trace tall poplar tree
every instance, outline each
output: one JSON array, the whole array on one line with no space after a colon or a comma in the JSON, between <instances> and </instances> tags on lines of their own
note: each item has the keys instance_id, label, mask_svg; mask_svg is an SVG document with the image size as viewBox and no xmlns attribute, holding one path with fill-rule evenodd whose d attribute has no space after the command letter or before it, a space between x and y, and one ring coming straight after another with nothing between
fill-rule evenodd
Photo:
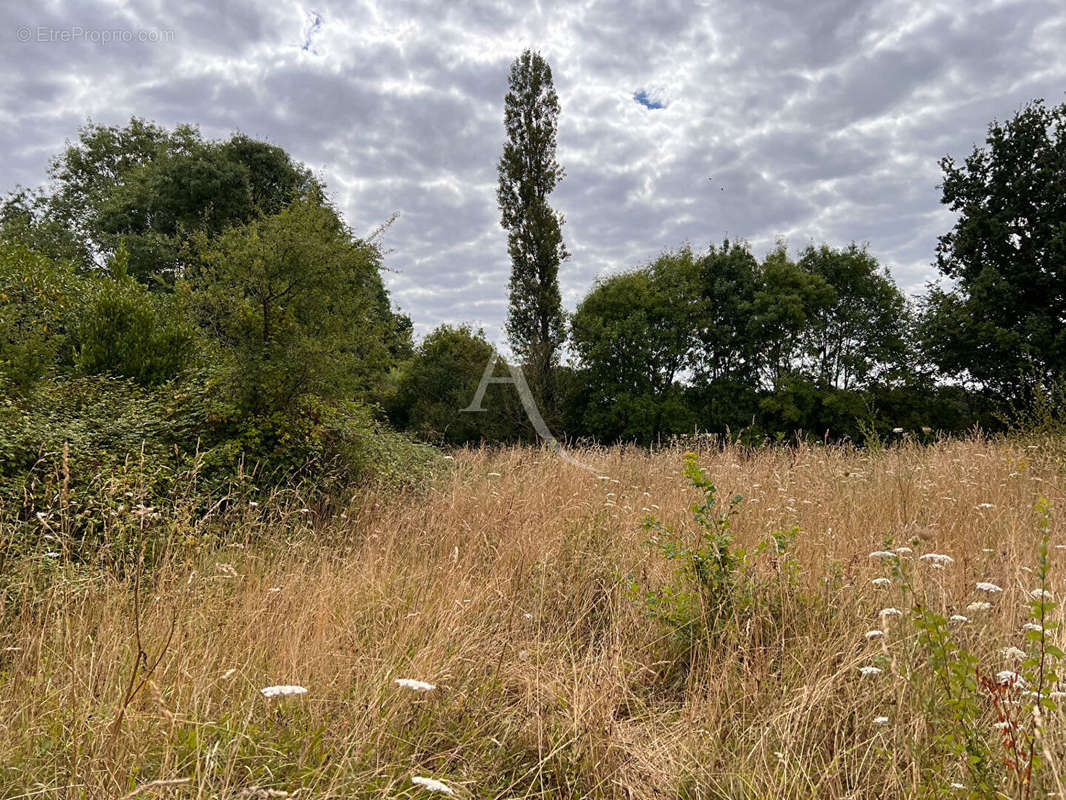
<instances>
[{"instance_id":1,"label":"tall poplar tree","mask_svg":"<svg viewBox=\"0 0 1066 800\"><path fill-rule=\"evenodd\" d=\"M529 370L531 382L550 409L555 403L552 375L565 334L558 275L559 264L569 256L562 241L561 227L564 219L548 205L548 196L565 174L555 157L559 105L549 65L539 53L527 49L511 66L508 92L505 99L505 126L508 138L498 165L499 182L497 195L504 229L508 231L508 246L512 267L509 289L509 310L506 327L512 350Z\"/></svg>"}]
</instances>

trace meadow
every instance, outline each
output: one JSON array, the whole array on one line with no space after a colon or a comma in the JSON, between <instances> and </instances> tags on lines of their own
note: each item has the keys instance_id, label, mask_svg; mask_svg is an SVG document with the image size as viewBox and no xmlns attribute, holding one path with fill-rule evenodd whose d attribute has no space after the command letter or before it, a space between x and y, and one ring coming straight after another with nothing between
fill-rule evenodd
<instances>
[{"instance_id":1,"label":"meadow","mask_svg":"<svg viewBox=\"0 0 1066 800\"><path fill-rule=\"evenodd\" d=\"M254 502L234 499L204 513L157 512L132 495L117 506L96 559L71 555L61 501L43 515L54 537L29 554L15 546L16 526L4 530L0 626L0 796L7 798L257 798L456 797L763 798L1046 797L1058 792L1066 745L1053 668L1066 545L1062 522L1066 442L1057 438L974 438L922 443L905 438L873 448L802 444L754 449L697 439L658 449L588 448L574 454L595 469L580 469L537 447L456 450L423 487L389 490L362 487L342 505L316 505L291 489ZM717 489L716 504L692 511L708 497L684 473L688 451ZM118 539L146 555L140 567L106 552ZM266 698L268 686L300 686L307 692ZM1023 690L1037 680L1036 702Z\"/></svg>"}]
</instances>

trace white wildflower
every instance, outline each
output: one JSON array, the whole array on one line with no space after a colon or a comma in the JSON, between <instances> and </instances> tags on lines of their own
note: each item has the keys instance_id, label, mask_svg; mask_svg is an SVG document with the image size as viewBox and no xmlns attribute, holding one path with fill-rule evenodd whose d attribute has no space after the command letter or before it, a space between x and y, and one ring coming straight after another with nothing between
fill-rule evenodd
<instances>
[{"instance_id":1,"label":"white wildflower","mask_svg":"<svg viewBox=\"0 0 1066 800\"><path fill-rule=\"evenodd\" d=\"M872 585L878 587L891 586L891 579L884 577L880 577L872 580Z\"/></svg>"},{"instance_id":2,"label":"white wildflower","mask_svg":"<svg viewBox=\"0 0 1066 800\"><path fill-rule=\"evenodd\" d=\"M977 590L989 593L999 593L1003 591L1002 588L995 584L990 582L979 582L975 585Z\"/></svg>"},{"instance_id":3,"label":"white wildflower","mask_svg":"<svg viewBox=\"0 0 1066 800\"><path fill-rule=\"evenodd\" d=\"M860 673L864 677L877 676L875 675L881 674L882 670L875 666L864 666L859 668Z\"/></svg>"},{"instance_id":4,"label":"white wildflower","mask_svg":"<svg viewBox=\"0 0 1066 800\"><path fill-rule=\"evenodd\" d=\"M254 501L250 501L248 505L249 505L249 507L253 509L258 508L258 502Z\"/></svg>"},{"instance_id":5,"label":"white wildflower","mask_svg":"<svg viewBox=\"0 0 1066 800\"><path fill-rule=\"evenodd\" d=\"M1001 670L996 676L998 683L1005 686L1016 686L1021 687L1025 685L1024 679L1016 672L1009 670Z\"/></svg>"},{"instance_id":6,"label":"white wildflower","mask_svg":"<svg viewBox=\"0 0 1066 800\"><path fill-rule=\"evenodd\" d=\"M884 636L885 632L881 630L873 629L866 632L864 636L867 640L871 640L879 638Z\"/></svg>"},{"instance_id":7,"label":"white wildflower","mask_svg":"<svg viewBox=\"0 0 1066 800\"><path fill-rule=\"evenodd\" d=\"M919 560L925 561L935 565L943 566L953 563L954 559L949 555L937 553L927 553L920 556Z\"/></svg>"},{"instance_id":8,"label":"white wildflower","mask_svg":"<svg viewBox=\"0 0 1066 800\"><path fill-rule=\"evenodd\" d=\"M994 508L994 504L986 502L984 502L977 505L976 508L981 509L989 509Z\"/></svg>"},{"instance_id":9,"label":"white wildflower","mask_svg":"<svg viewBox=\"0 0 1066 800\"><path fill-rule=\"evenodd\" d=\"M1035 599L1044 599L1048 600L1052 599L1052 594L1048 591L1039 588L1031 591L1031 596Z\"/></svg>"},{"instance_id":10,"label":"white wildflower","mask_svg":"<svg viewBox=\"0 0 1066 800\"><path fill-rule=\"evenodd\" d=\"M454 790L442 782L435 779L421 776L412 776L411 780L414 784L419 785L431 792L439 792L448 795L455 795Z\"/></svg>"},{"instance_id":11,"label":"white wildflower","mask_svg":"<svg viewBox=\"0 0 1066 800\"><path fill-rule=\"evenodd\" d=\"M1045 629L1039 624L1030 622L1031 623L1027 623L1023 626L1023 630L1036 632L1043 634Z\"/></svg>"},{"instance_id":12,"label":"white wildflower","mask_svg":"<svg viewBox=\"0 0 1066 800\"><path fill-rule=\"evenodd\" d=\"M901 554L910 554L914 551L910 547L904 546L899 547L895 548L895 552Z\"/></svg>"},{"instance_id":13,"label":"white wildflower","mask_svg":"<svg viewBox=\"0 0 1066 800\"><path fill-rule=\"evenodd\" d=\"M873 724L878 725L884 725L889 722L889 718L886 716L878 716L873 719Z\"/></svg>"},{"instance_id":14,"label":"white wildflower","mask_svg":"<svg viewBox=\"0 0 1066 800\"><path fill-rule=\"evenodd\" d=\"M900 427L896 427L891 431L895 434L900 434L904 432L904 428Z\"/></svg>"},{"instance_id":15,"label":"white wildflower","mask_svg":"<svg viewBox=\"0 0 1066 800\"><path fill-rule=\"evenodd\" d=\"M888 607L883 609L878 613L882 618L886 617L895 616L902 616L902 611L896 608L892 607Z\"/></svg>"},{"instance_id":16,"label":"white wildflower","mask_svg":"<svg viewBox=\"0 0 1066 800\"><path fill-rule=\"evenodd\" d=\"M418 692L428 692L436 689L436 685L419 680L406 678L394 679L395 684L403 688Z\"/></svg>"},{"instance_id":17,"label":"white wildflower","mask_svg":"<svg viewBox=\"0 0 1066 800\"><path fill-rule=\"evenodd\" d=\"M994 723L992 727L996 729L1003 730L1010 729L1011 725L1010 721L1005 720Z\"/></svg>"},{"instance_id":18,"label":"white wildflower","mask_svg":"<svg viewBox=\"0 0 1066 800\"><path fill-rule=\"evenodd\" d=\"M956 782L952 782L950 785L951 788L957 790L963 790L967 787L964 784Z\"/></svg>"},{"instance_id":19,"label":"white wildflower","mask_svg":"<svg viewBox=\"0 0 1066 800\"><path fill-rule=\"evenodd\" d=\"M950 615L949 620L950 622L965 623L969 623L969 618L960 614Z\"/></svg>"},{"instance_id":20,"label":"white wildflower","mask_svg":"<svg viewBox=\"0 0 1066 800\"><path fill-rule=\"evenodd\" d=\"M898 555L894 551L874 551L869 554L869 558L874 559L885 560L898 558Z\"/></svg>"},{"instance_id":21,"label":"white wildflower","mask_svg":"<svg viewBox=\"0 0 1066 800\"><path fill-rule=\"evenodd\" d=\"M976 601L969 604L966 608L967 611L972 612L977 612L989 610L991 607L991 603L984 601Z\"/></svg>"},{"instance_id":22,"label":"white wildflower","mask_svg":"<svg viewBox=\"0 0 1066 800\"><path fill-rule=\"evenodd\" d=\"M1011 646L1006 648L1002 651L1003 655L1006 659L1011 659L1018 660L1026 658L1026 653L1018 648L1013 646Z\"/></svg>"},{"instance_id":23,"label":"white wildflower","mask_svg":"<svg viewBox=\"0 0 1066 800\"><path fill-rule=\"evenodd\" d=\"M266 687L260 690L262 695L266 698L282 697L302 695L308 692L307 688L297 685L275 685Z\"/></svg>"}]
</instances>

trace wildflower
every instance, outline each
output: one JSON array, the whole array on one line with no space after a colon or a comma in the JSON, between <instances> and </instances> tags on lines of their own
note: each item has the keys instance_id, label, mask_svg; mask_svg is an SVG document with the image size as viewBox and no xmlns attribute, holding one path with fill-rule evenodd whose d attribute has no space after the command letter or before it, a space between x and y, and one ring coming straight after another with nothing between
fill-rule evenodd
<instances>
[{"instance_id":1,"label":"wildflower","mask_svg":"<svg viewBox=\"0 0 1066 800\"><path fill-rule=\"evenodd\" d=\"M1027 623L1023 626L1023 630L1036 632L1042 634L1044 633L1044 628L1040 624L1029 622L1031 623Z\"/></svg>"},{"instance_id":2,"label":"wildflower","mask_svg":"<svg viewBox=\"0 0 1066 800\"><path fill-rule=\"evenodd\" d=\"M308 692L307 688L297 685L276 685L266 687L260 690L262 695L268 699L276 697L282 697L302 695Z\"/></svg>"},{"instance_id":3,"label":"wildflower","mask_svg":"<svg viewBox=\"0 0 1066 800\"><path fill-rule=\"evenodd\" d=\"M890 551L874 551L869 554L869 558L873 559L886 560L898 558L897 553Z\"/></svg>"},{"instance_id":4,"label":"wildflower","mask_svg":"<svg viewBox=\"0 0 1066 800\"><path fill-rule=\"evenodd\" d=\"M1025 685L1024 679L1016 672L1008 670L1004 670L997 673L996 677L999 684L1005 686L1016 686L1021 687Z\"/></svg>"},{"instance_id":5,"label":"wildflower","mask_svg":"<svg viewBox=\"0 0 1066 800\"><path fill-rule=\"evenodd\" d=\"M1009 720L1005 720L994 723L992 727L996 729L1003 730L1009 729L1011 727L1011 723Z\"/></svg>"},{"instance_id":6,"label":"wildflower","mask_svg":"<svg viewBox=\"0 0 1066 800\"><path fill-rule=\"evenodd\" d=\"M872 580L872 585L879 587L887 586L891 586L891 580L885 577L881 577Z\"/></svg>"},{"instance_id":7,"label":"wildflower","mask_svg":"<svg viewBox=\"0 0 1066 800\"><path fill-rule=\"evenodd\" d=\"M991 608L991 604L985 601L976 601L967 605L966 610L970 612L977 612L989 610Z\"/></svg>"},{"instance_id":8,"label":"wildflower","mask_svg":"<svg viewBox=\"0 0 1066 800\"><path fill-rule=\"evenodd\" d=\"M969 618L960 614L950 615L949 620L950 622L967 623L969 622Z\"/></svg>"},{"instance_id":9,"label":"wildflower","mask_svg":"<svg viewBox=\"0 0 1066 800\"><path fill-rule=\"evenodd\" d=\"M910 547L904 546L899 547L895 548L895 552L901 554L910 554L914 551Z\"/></svg>"},{"instance_id":10,"label":"wildflower","mask_svg":"<svg viewBox=\"0 0 1066 800\"><path fill-rule=\"evenodd\" d=\"M48 558L55 559L60 557L61 553L57 551L47 551L44 555Z\"/></svg>"},{"instance_id":11,"label":"wildflower","mask_svg":"<svg viewBox=\"0 0 1066 800\"><path fill-rule=\"evenodd\" d=\"M896 608L892 607L888 607L883 609L879 612L879 616L883 617L896 616L902 616L902 611Z\"/></svg>"},{"instance_id":12,"label":"wildflower","mask_svg":"<svg viewBox=\"0 0 1066 800\"><path fill-rule=\"evenodd\" d=\"M434 792L439 792L448 795L455 795L454 790L442 782L431 778L420 776L412 776L411 781L415 784L424 787L427 791Z\"/></svg>"},{"instance_id":13,"label":"wildflower","mask_svg":"<svg viewBox=\"0 0 1066 800\"><path fill-rule=\"evenodd\" d=\"M1031 596L1035 599L1044 599L1048 600L1052 599L1052 594L1048 591L1039 588L1031 591Z\"/></svg>"},{"instance_id":14,"label":"wildflower","mask_svg":"<svg viewBox=\"0 0 1066 800\"><path fill-rule=\"evenodd\" d=\"M989 593L998 593L1003 591L1002 588L995 584L990 582L979 582L975 585L977 590Z\"/></svg>"},{"instance_id":15,"label":"wildflower","mask_svg":"<svg viewBox=\"0 0 1066 800\"><path fill-rule=\"evenodd\" d=\"M1018 660L1026 658L1026 653L1018 648L1013 646L1011 646L1006 648L1002 651L1005 658Z\"/></svg>"},{"instance_id":16,"label":"wildflower","mask_svg":"<svg viewBox=\"0 0 1066 800\"><path fill-rule=\"evenodd\" d=\"M883 725L889 723L889 718L886 716L878 716L873 719L873 723L876 725Z\"/></svg>"},{"instance_id":17,"label":"wildflower","mask_svg":"<svg viewBox=\"0 0 1066 800\"><path fill-rule=\"evenodd\" d=\"M963 783L953 782L949 785L953 789L960 790L964 790L966 787Z\"/></svg>"},{"instance_id":18,"label":"wildflower","mask_svg":"<svg viewBox=\"0 0 1066 800\"><path fill-rule=\"evenodd\" d=\"M954 559L948 555L937 553L926 553L919 557L919 560L928 562L935 566L942 566L953 563Z\"/></svg>"},{"instance_id":19,"label":"wildflower","mask_svg":"<svg viewBox=\"0 0 1066 800\"><path fill-rule=\"evenodd\" d=\"M981 509L989 509L994 508L994 504L986 502L984 502L977 505L976 508Z\"/></svg>"},{"instance_id":20,"label":"wildflower","mask_svg":"<svg viewBox=\"0 0 1066 800\"><path fill-rule=\"evenodd\" d=\"M875 666L864 666L859 668L860 673L864 677L876 676L882 672L882 670Z\"/></svg>"},{"instance_id":21,"label":"wildflower","mask_svg":"<svg viewBox=\"0 0 1066 800\"><path fill-rule=\"evenodd\" d=\"M253 509L258 508L258 502L254 501L250 501L248 505L249 505L249 507Z\"/></svg>"},{"instance_id":22,"label":"wildflower","mask_svg":"<svg viewBox=\"0 0 1066 800\"><path fill-rule=\"evenodd\" d=\"M436 685L419 680L406 678L394 679L395 684L403 688L418 692L428 692L436 689Z\"/></svg>"},{"instance_id":23,"label":"wildflower","mask_svg":"<svg viewBox=\"0 0 1066 800\"><path fill-rule=\"evenodd\" d=\"M280 587L272 587L268 588L268 593L278 593L282 590L281 589Z\"/></svg>"},{"instance_id":24,"label":"wildflower","mask_svg":"<svg viewBox=\"0 0 1066 800\"><path fill-rule=\"evenodd\" d=\"M866 632L863 636L868 640L872 640L884 636L885 632L881 630L877 629L873 629Z\"/></svg>"},{"instance_id":25,"label":"wildflower","mask_svg":"<svg viewBox=\"0 0 1066 800\"><path fill-rule=\"evenodd\" d=\"M891 431L895 434L900 434L904 432L904 429L901 427L896 427Z\"/></svg>"}]
</instances>

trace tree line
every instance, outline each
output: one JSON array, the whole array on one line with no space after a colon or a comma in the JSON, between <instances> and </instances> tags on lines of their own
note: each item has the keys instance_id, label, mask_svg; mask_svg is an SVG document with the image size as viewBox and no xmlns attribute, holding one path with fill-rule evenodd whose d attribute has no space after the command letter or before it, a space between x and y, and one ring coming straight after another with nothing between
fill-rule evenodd
<instances>
[{"instance_id":1,"label":"tree line","mask_svg":"<svg viewBox=\"0 0 1066 800\"><path fill-rule=\"evenodd\" d=\"M930 285L925 296L909 301L867 247L811 245L792 256L783 242L759 261L744 241L724 241L698 253L687 244L635 269L600 279L567 320L560 303L557 272L568 256L561 234L562 219L547 201L564 172L554 156L559 107L549 64L540 54L528 50L513 63L505 103L506 144L499 165L498 199L512 262L507 332L512 352L527 371L544 415L568 438L651 443L666 435L703 431L764 439L798 434L860 440L904 430L918 434L1025 423L1056 424L1063 412L1066 348L1066 104L1051 109L1037 99L1009 120L990 124L986 142L961 163L943 158L942 200L959 216L954 228L939 239L935 264L948 286ZM468 327L442 326L425 339L402 372L390 412L394 420L430 439L452 443L527 437L531 434L513 400L497 395L497 414L464 419L461 399L473 393L492 345ZM558 363L563 346L568 345L572 363Z\"/></svg>"},{"instance_id":2,"label":"tree line","mask_svg":"<svg viewBox=\"0 0 1066 800\"><path fill-rule=\"evenodd\" d=\"M387 467L398 473L429 457L410 437L436 444L532 440L534 435L513 386L491 384L479 413L465 412L496 349L481 332L464 325L442 325L415 345L410 318L395 308L382 280L383 256L376 236L357 237L330 202L322 182L282 149L239 133L214 142L186 124L172 130L135 118L122 127L88 123L51 163L45 188L10 192L0 206L0 490L13 495L44 491L60 453L93 469L147 445L173 475L194 459L199 470L228 477L252 462L273 476L329 473L344 481ZM1010 120L991 124L986 141L962 162L944 158L943 199L959 220L939 241L935 265L950 282L909 301L866 247L813 245L791 253L784 242L759 259L743 240L677 247L638 267L597 280L571 315L563 312L558 276L569 257L551 193L566 175L555 154L560 104L546 60L529 50L512 64L504 116L506 139L499 163L497 198L512 264L506 329L514 359L522 366L551 430L565 438L650 443L674 434L707 431L761 441L798 434L861 441L902 428L918 434L1002 425L1007 411L1040 407L1046 417L1060 416L1066 342L1066 108L1032 102Z\"/></svg>"}]
</instances>

